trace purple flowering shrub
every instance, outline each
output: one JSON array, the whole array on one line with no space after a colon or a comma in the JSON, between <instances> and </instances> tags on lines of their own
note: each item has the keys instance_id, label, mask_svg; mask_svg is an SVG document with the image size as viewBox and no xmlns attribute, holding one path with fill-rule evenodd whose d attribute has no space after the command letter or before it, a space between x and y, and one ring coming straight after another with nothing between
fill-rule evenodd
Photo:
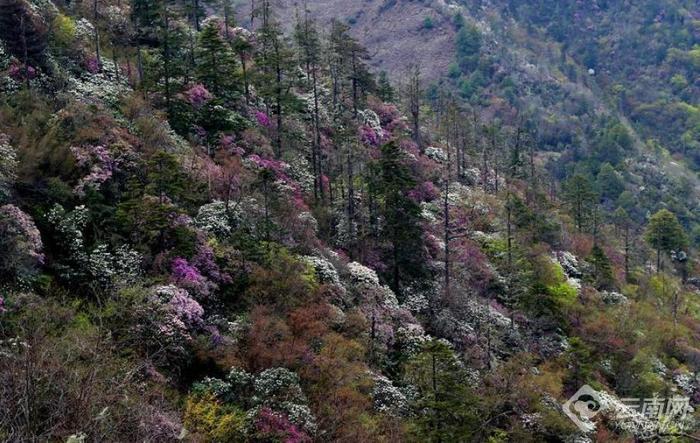
<instances>
[{"instance_id":1,"label":"purple flowering shrub","mask_svg":"<svg viewBox=\"0 0 700 443\"><path fill-rule=\"evenodd\" d=\"M157 367L174 367L186 359L196 334L203 330L205 323L203 318L204 310L200 304L190 296L187 290L171 285L149 288L143 299L135 298L133 306L132 333L137 345L148 355L153 355L153 360Z\"/></svg>"},{"instance_id":2,"label":"purple flowering shrub","mask_svg":"<svg viewBox=\"0 0 700 443\"><path fill-rule=\"evenodd\" d=\"M85 62L85 69L92 74L96 74L100 72L101 70L101 66L100 62L96 57L92 56L86 58L84 64Z\"/></svg>"},{"instance_id":3,"label":"purple flowering shrub","mask_svg":"<svg viewBox=\"0 0 700 443\"><path fill-rule=\"evenodd\" d=\"M33 276L44 262L43 245L40 233L31 217L16 206L9 204L0 207L0 280L24 280Z\"/></svg>"},{"instance_id":4,"label":"purple flowering shrub","mask_svg":"<svg viewBox=\"0 0 700 443\"><path fill-rule=\"evenodd\" d=\"M304 432L295 425L284 415L273 411L266 407L262 407L255 418L254 426L256 438L265 441L285 443L297 443L310 442L311 438Z\"/></svg>"},{"instance_id":5,"label":"purple flowering shrub","mask_svg":"<svg viewBox=\"0 0 700 443\"><path fill-rule=\"evenodd\" d=\"M379 145L381 139L377 133L374 129L366 125L362 125L359 129L359 136L362 143L369 146L376 147Z\"/></svg>"},{"instance_id":6,"label":"purple flowering shrub","mask_svg":"<svg viewBox=\"0 0 700 443\"><path fill-rule=\"evenodd\" d=\"M419 185L409 192L408 196L415 201L419 203L424 202L429 202L433 201L438 198L440 194L440 190L436 187L432 181L426 181Z\"/></svg>"},{"instance_id":7,"label":"purple flowering shrub","mask_svg":"<svg viewBox=\"0 0 700 443\"><path fill-rule=\"evenodd\" d=\"M187 102L191 105L196 108L200 108L212 99L213 95L208 91L204 85L198 83L193 85L188 89L184 92L184 96Z\"/></svg>"},{"instance_id":8,"label":"purple flowering shrub","mask_svg":"<svg viewBox=\"0 0 700 443\"><path fill-rule=\"evenodd\" d=\"M267 128L271 128L272 124L270 117L265 113L261 111L255 111L255 116L257 123L261 126Z\"/></svg>"},{"instance_id":9,"label":"purple flowering shrub","mask_svg":"<svg viewBox=\"0 0 700 443\"><path fill-rule=\"evenodd\" d=\"M37 70L33 67L29 65L25 65L14 63L9 67L8 73L11 78L17 81L23 81L27 79L31 80L37 77Z\"/></svg>"},{"instance_id":10,"label":"purple flowering shrub","mask_svg":"<svg viewBox=\"0 0 700 443\"><path fill-rule=\"evenodd\" d=\"M111 179L115 170L119 162L112 157L112 155L107 148L101 145L86 145L82 146L69 148L76 159L77 165L81 168L86 169L90 172L80 179L74 190L77 195L84 196L87 188L99 189L101 185Z\"/></svg>"},{"instance_id":11,"label":"purple flowering shrub","mask_svg":"<svg viewBox=\"0 0 700 443\"><path fill-rule=\"evenodd\" d=\"M172 261L171 268L171 278L172 282L190 291L199 298L205 298L210 296L212 291L216 289L216 285L211 282L205 277L201 273L197 266L188 262L185 258L177 257Z\"/></svg>"}]
</instances>

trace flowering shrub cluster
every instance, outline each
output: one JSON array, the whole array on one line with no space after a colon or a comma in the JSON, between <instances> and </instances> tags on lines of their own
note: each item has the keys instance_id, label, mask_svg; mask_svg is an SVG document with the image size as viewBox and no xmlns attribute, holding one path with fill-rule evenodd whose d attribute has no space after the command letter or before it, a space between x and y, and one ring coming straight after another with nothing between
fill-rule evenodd
<instances>
[{"instance_id":1,"label":"flowering shrub cluster","mask_svg":"<svg viewBox=\"0 0 700 443\"><path fill-rule=\"evenodd\" d=\"M200 108L212 99L213 95L208 91L204 85L198 83L193 85L183 93L187 101L187 102L196 108Z\"/></svg>"},{"instance_id":2,"label":"flowering shrub cluster","mask_svg":"<svg viewBox=\"0 0 700 443\"><path fill-rule=\"evenodd\" d=\"M272 126L272 123L270 117L265 113L261 111L256 111L255 113L255 117L258 124L263 127L268 128Z\"/></svg>"},{"instance_id":3,"label":"flowering shrub cluster","mask_svg":"<svg viewBox=\"0 0 700 443\"><path fill-rule=\"evenodd\" d=\"M17 63L13 63L10 67L8 71L9 76L13 79L17 81L23 81L27 79L31 80L36 78L38 74L36 69L29 65L25 65Z\"/></svg>"},{"instance_id":4,"label":"flowering shrub cluster","mask_svg":"<svg viewBox=\"0 0 700 443\"><path fill-rule=\"evenodd\" d=\"M255 438L264 441L282 441L286 443L302 443L312 441L310 437L290 421L286 416L275 412L269 408L263 407L258 412L254 420Z\"/></svg>"},{"instance_id":5,"label":"flowering shrub cluster","mask_svg":"<svg viewBox=\"0 0 700 443\"><path fill-rule=\"evenodd\" d=\"M78 263L84 263L86 260L83 232L88 220L88 209L83 205L78 206L68 213L61 205L57 204L49 211L47 218L59 235L59 241L66 247L69 257Z\"/></svg>"},{"instance_id":6,"label":"flowering shrub cluster","mask_svg":"<svg viewBox=\"0 0 700 443\"><path fill-rule=\"evenodd\" d=\"M378 344L385 347L395 342L397 327L415 324L416 321L407 309L399 305L396 295L389 287L381 285L377 273L373 270L355 262L350 262L347 267L350 275L350 283L348 290L355 300L353 304L358 306L365 316L373 325L374 336Z\"/></svg>"},{"instance_id":7,"label":"flowering shrub cluster","mask_svg":"<svg viewBox=\"0 0 700 443\"><path fill-rule=\"evenodd\" d=\"M97 244L90 251L85 243L83 231L87 225L89 213L86 207L81 205L68 212L60 205L56 204L49 212L47 218L56 232L58 244L62 246L66 259L61 263L54 264L61 271L62 277L85 283L96 283L103 289L115 289L136 282L141 274L141 263L143 259L140 253L125 245L112 249L106 244Z\"/></svg>"},{"instance_id":8,"label":"flowering shrub cluster","mask_svg":"<svg viewBox=\"0 0 700 443\"><path fill-rule=\"evenodd\" d=\"M89 254L87 260L87 268L91 276L105 288L114 288L135 283L141 275L141 263L143 259L141 254L125 245L120 246L112 252L106 244L98 244Z\"/></svg>"},{"instance_id":9,"label":"flowering shrub cluster","mask_svg":"<svg viewBox=\"0 0 700 443\"><path fill-rule=\"evenodd\" d=\"M18 164L17 155L10 143L9 137L7 135L0 133L0 203L9 198L11 192L11 188L16 178L16 171Z\"/></svg>"},{"instance_id":10,"label":"flowering shrub cluster","mask_svg":"<svg viewBox=\"0 0 700 443\"><path fill-rule=\"evenodd\" d=\"M194 294L201 298L208 297L215 286L210 282L201 274L199 269L195 265L191 264L184 258L178 257L173 260L171 266L171 275L174 283L190 291Z\"/></svg>"},{"instance_id":11,"label":"flowering shrub cluster","mask_svg":"<svg viewBox=\"0 0 700 443\"><path fill-rule=\"evenodd\" d=\"M0 207L0 274L0 281L8 279L22 281L33 276L37 269L44 261L44 256L42 252L43 246L40 233L31 217L16 206L8 204Z\"/></svg>"},{"instance_id":12,"label":"flowering shrub cluster","mask_svg":"<svg viewBox=\"0 0 700 443\"><path fill-rule=\"evenodd\" d=\"M208 378L193 387L195 394L211 393L221 400L230 403L248 410L247 415L252 418L253 429L249 432L256 433L262 432L269 437L269 432L283 432L290 438L295 435L305 441L316 432L317 427L315 418L308 407L308 402L299 384L299 378L297 374L285 368L270 368L256 375L251 374L234 366L225 380Z\"/></svg>"},{"instance_id":13,"label":"flowering shrub cluster","mask_svg":"<svg viewBox=\"0 0 700 443\"><path fill-rule=\"evenodd\" d=\"M372 392L372 397L375 410L387 414L395 416L404 416L408 414L410 410L410 401L405 392L401 389L397 387L386 377L380 374L374 374L374 386Z\"/></svg>"},{"instance_id":14,"label":"flowering shrub cluster","mask_svg":"<svg viewBox=\"0 0 700 443\"><path fill-rule=\"evenodd\" d=\"M382 127L387 131L393 133L399 133L405 131L407 128L407 122L395 104L385 103L374 100L370 100L369 103L371 108L376 114Z\"/></svg>"},{"instance_id":15,"label":"flowering shrub cluster","mask_svg":"<svg viewBox=\"0 0 700 443\"><path fill-rule=\"evenodd\" d=\"M306 256L302 258L313 266L316 272L316 275L320 283L327 284L341 285L340 279L337 271L331 262L322 257L316 256Z\"/></svg>"},{"instance_id":16,"label":"flowering shrub cluster","mask_svg":"<svg viewBox=\"0 0 700 443\"><path fill-rule=\"evenodd\" d=\"M425 149L425 155L429 158L439 163L443 163L447 161L447 155L443 149L438 147L430 146Z\"/></svg>"},{"instance_id":17,"label":"flowering shrub cluster","mask_svg":"<svg viewBox=\"0 0 700 443\"><path fill-rule=\"evenodd\" d=\"M432 181L426 181L417 186L413 190L409 191L409 197L415 201L419 203L426 202L430 202L435 200L440 196L440 191L435 185Z\"/></svg>"},{"instance_id":18,"label":"flowering shrub cluster","mask_svg":"<svg viewBox=\"0 0 700 443\"><path fill-rule=\"evenodd\" d=\"M251 164L259 169L266 170L271 172L275 174L276 178L284 180L284 179L288 179L286 172L289 166L287 163L277 160L260 157L259 155L253 154L246 158Z\"/></svg>"},{"instance_id":19,"label":"flowering shrub cluster","mask_svg":"<svg viewBox=\"0 0 700 443\"><path fill-rule=\"evenodd\" d=\"M203 325L203 309L199 303L190 297L189 293L184 289L172 285L154 287L151 292L152 294L150 301L162 311L163 317L159 319L159 324L157 330L167 338L190 339L191 337L190 333L195 331Z\"/></svg>"},{"instance_id":20,"label":"flowering shrub cluster","mask_svg":"<svg viewBox=\"0 0 700 443\"><path fill-rule=\"evenodd\" d=\"M204 205L199 208L198 213L195 219L195 225L199 228L212 235L222 238L227 237L231 232L232 228L230 222L229 215L227 211L225 202L219 201L214 201Z\"/></svg>"},{"instance_id":21,"label":"flowering shrub cluster","mask_svg":"<svg viewBox=\"0 0 700 443\"><path fill-rule=\"evenodd\" d=\"M77 195L84 196L87 188L99 189L100 186L111 178L117 163L106 147L99 145L86 145L88 146L70 147L71 151L75 157L78 165L80 167L89 169L89 174L80 179L74 190Z\"/></svg>"}]
</instances>

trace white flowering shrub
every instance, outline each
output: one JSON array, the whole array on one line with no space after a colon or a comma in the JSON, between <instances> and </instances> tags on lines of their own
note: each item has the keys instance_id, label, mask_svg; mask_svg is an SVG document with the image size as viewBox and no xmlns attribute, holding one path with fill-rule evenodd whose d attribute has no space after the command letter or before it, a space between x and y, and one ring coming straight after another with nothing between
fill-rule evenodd
<instances>
[{"instance_id":1,"label":"white flowering shrub","mask_svg":"<svg viewBox=\"0 0 700 443\"><path fill-rule=\"evenodd\" d=\"M437 162L447 162L447 155L444 150L438 147L430 146L425 149L425 155L429 158Z\"/></svg>"},{"instance_id":2,"label":"white flowering shrub","mask_svg":"<svg viewBox=\"0 0 700 443\"><path fill-rule=\"evenodd\" d=\"M0 133L0 203L7 200L10 195L12 187L16 178L16 173L18 162L16 153L10 142L9 137L2 133Z\"/></svg>"},{"instance_id":3,"label":"white flowering shrub","mask_svg":"<svg viewBox=\"0 0 700 443\"><path fill-rule=\"evenodd\" d=\"M83 231L88 221L88 209L83 205L79 206L68 212L61 206L57 204L49 212L48 219L58 235L58 241L65 249L67 257L64 263L58 265L64 278L79 280L83 283L87 282L96 284L103 289L107 290L116 289L136 282L141 275L142 255L127 245L122 245L113 249L105 244L99 244L89 251L85 244Z\"/></svg>"},{"instance_id":4,"label":"white flowering shrub","mask_svg":"<svg viewBox=\"0 0 700 443\"><path fill-rule=\"evenodd\" d=\"M195 219L195 225L199 228L215 236L222 238L230 235L232 229L228 213L225 202L217 200L199 207L198 213Z\"/></svg>"},{"instance_id":5,"label":"white flowering shrub","mask_svg":"<svg viewBox=\"0 0 700 443\"><path fill-rule=\"evenodd\" d=\"M366 109L358 111L358 119L365 125L369 127L378 132L378 133L382 131L381 122L379 117L376 112L370 109Z\"/></svg>"},{"instance_id":6,"label":"white flowering shrub","mask_svg":"<svg viewBox=\"0 0 700 443\"><path fill-rule=\"evenodd\" d=\"M628 433L640 439L649 439L658 433L658 423L650 420L637 410L627 405L613 396L603 391L598 391L598 396L601 407L600 412L608 421L613 429L624 433ZM591 423L592 429L595 429L595 424Z\"/></svg>"},{"instance_id":7,"label":"white flowering shrub","mask_svg":"<svg viewBox=\"0 0 700 443\"><path fill-rule=\"evenodd\" d=\"M89 104L100 104L105 103L114 108L119 105L121 97L131 90L126 78L123 74L120 78L122 81L115 81L117 67L112 61L105 58L102 58L99 72L95 73L84 72L82 76L76 77L72 76L68 78L68 93L74 96L78 99Z\"/></svg>"},{"instance_id":8,"label":"white flowering shrub","mask_svg":"<svg viewBox=\"0 0 700 443\"><path fill-rule=\"evenodd\" d=\"M554 259L560 264L567 276L574 278L579 279L583 276L583 272L580 268L580 264L576 256L571 253L567 251L559 251L554 253Z\"/></svg>"},{"instance_id":9,"label":"white flowering shrub","mask_svg":"<svg viewBox=\"0 0 700 443\"><path fill-rule=\"evenodd\" d=\"M91 43L94 38L95 29L92 23L87 19L83 17L76 22L75 27L75 35L78 40L83 40L87 43Z\"/></svg>"},{"instance_id":10,"label":"white flowering shrub","mask_svg":"<svg viewBox=\"0 0 700 443\"><path fill-rule=\"evenodd\" d=\"M348 272L349 271L352 283L362 285L370 285L372 286L379 285L379 277L375 271L359 263L355 262L352 262L347 265Z\"/></svg>"},{"instance_id":11,"label":"white flowering shrub","mask_svg":"<svg viewBox=\"0 0 700 443\"><path fill-rule=\"evenodd\" d=\"M88 254L88 270L91 276L105 288L111 288L135 283L141 275L141 263L143 259L141 254L125 245L122 245L112 252L106 244L99 244Z\"/></svg>"},{"instance_id":12,"label":"white flowering shrub","mask_svg":"<svg viewBox=\"0 0 700 443\"><path fill-rule=\"evenodd\" d=\"M396 337L396 343L398 348L401 349L402 354L404 354L409 357L414 356L421 352L426 342L427 342L432 338L426 334L422 326L418 324L407 324L397 328Z\"/></svg>"},{"instance_id":13,"label":"white flowering shrub","mask_svg":"<svg viewBox=\"0 0 700 443\"><path fill-rule=\"evenodd\" d=\"M401 306L409 311L413 313L421 313L427 311L430 306L430 301L436 292L436 288L430 288L426 290L414 286L410 286L404 289L404 301Z\"/></svg>"},{"instance_id":14,"label":"white flowering shrub","mask_svg":"<svg viewBox=\"0 0 700 443\"><path fill-rule=\"evenodd\" d=\"M410 402L405 393L399 388L394 385L390 379L377 373L373 378L375 383L372 392L372 397L374 409L379 412L393 416L399 417L408 415L410 408Z\"/></svg>"},{"instance_id":15,"label":"white flowering shrub","mask_svg":"<svg viewBox=\"0 0 700 443\"><path fill-rule=\"evenodd\" d=\"M302 155L298 155L290 159L288 163L289 167L287 171L288 176L296 182L304 193L309 194L313 193L314 177L310 163L306 157Z\"/></svg>"},{"instance_id":16,"label":"white flowering shrub","mask_svg":"<svg viewBox=\"0 0 700 443\"><path fill-rule=\"evenodd\" d=\"M269 410L275 413L282 414L293 424L310 434L316 433L317 427L316 420L308 406L308 401L301 388L297 374L285 368L270 368L256 375L251 374L242 369L233 367L225 380L208 378L195 385L194 391L211 393L221 400L238 406L247 410L247 416L255 418L261 410Z\"/></svg>"},{"instance_id":17,"label":"white flowering shrub","mask_svg":"<svg viewBox=\"0 0 700 443\"><path fill-rule=\"evenodd\" d=\"M66 248L69 258L77 268L86 268L88 257L85 251L83 231L88 221L88 209L83 205L78 206L68 213L61 205L57 204L49 211L47 218L59 235L59 242Z\"/></svg>"},{"instance_id":18,"label":"white flowering shrub","mask_svg":"<svg viewBox=\"0 0 700 443\"><path fill-rule=\"evenodd\" d=\"M319 282L325 284L332 284L340 286L341 284L338 273L334 265L329 261L322 257L316 256L305 256L301 258L311 265L314 269Z\"/></svg>"},{"instance_id":19,"label":"white flowering shrub","mask_svg":"<svg viewBox=\"0 0 700 443\"><path fill-rule=\"evenodd\" d=\"M306 400L299 384L299 378L297 374L285 368L272 368L264 371L257 376L254 383L255 390L255 394L263 403L288 401L293 402L303 402Z\"/></svg>"},{"instance_id":20,"label":"white flowering shrub","mask_svg":"<svg viewBox=\"0 0 700 443\"><path fill-rule=\"evenodd\" d=\"M600 295L603 302L608 305L629 304L630 302L628 298L622 294L614 291L604 291L600 293ZM568 279L571 280L579 281L574 279ZM581 287L579 282L579 286L577 289Z\"/></svg>"}]
</instances>

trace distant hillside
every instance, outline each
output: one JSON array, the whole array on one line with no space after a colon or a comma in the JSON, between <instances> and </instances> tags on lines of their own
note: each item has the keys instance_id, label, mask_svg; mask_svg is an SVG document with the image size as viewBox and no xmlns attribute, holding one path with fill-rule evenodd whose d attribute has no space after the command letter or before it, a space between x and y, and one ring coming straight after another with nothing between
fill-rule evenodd
<instances>
[{"instance_id":1,"label":"distant hillside","mask_svg":"<svg viewBox=\"0 0 700 443\"><path fill-rule=\"evenodd\" d=\"M307 9L325 26L333 17L346 22L373 56L372 65L376 70L385 70L396 82L404 78L407 65L420 65L428 92L431 85L448 84L479 112L484 122L498 120L510 125L519 118L531 121L540 150L555 154L545 156L552 174L562 180L576 171L595 177L604 163L611 163L624 177L629 190L625 201L610 201L611 206L624 206L641 220L658 208L661 200L678 212L689 228L700 220L696 203L699 189L696 171L700 166L700 11L695 0L642 1L632 5L624 1L599 2L494 0L427 1L375 0L356 2L337 0L309 0ZM303 2L284 0L279 18L291 27ZM617 130L630 142L611 143ZM478 39L478 48L469 48L472 32ZM458 52L459 44L475 54Z\"/></svg>"}]
</instances>

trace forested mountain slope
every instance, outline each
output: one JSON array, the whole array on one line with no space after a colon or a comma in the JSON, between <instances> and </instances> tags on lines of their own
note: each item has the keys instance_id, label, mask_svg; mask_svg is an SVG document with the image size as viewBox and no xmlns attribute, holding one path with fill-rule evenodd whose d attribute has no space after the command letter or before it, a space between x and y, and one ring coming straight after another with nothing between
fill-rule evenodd
<instances>
[{"instance_id":1,"label":"forested mountain slope","mask_svg":"<svg viewBox=\"0 0 700 443\"><path fill-rule=\"evenodd\" d=\"M406 79L409 66L418 65L424 73L426 85L448 84L492 122L510 124L519 117L534 122L539 150L547 152L548 169L559 179L564 179L575 171L595 177L604 163L610 163L630 185L619 203L640 221L658 209L661 200L674 209L692 231L698 221L697 157L700 146L700 67L698 47L700 43L700 12L696 1L631 2L619 1L591 2L567 1L425 1L391 1L361 2L309 1L309 9L322 23L334 18L351 24L353 34L375 54L375 69L388 71L395 80ZM289 24L302 3L283 2ZM410 57L402 53L408 41ZM393 57L380 56L392 51Z\"/></svg>"},{"instance_id":2,"label":"forested mountain slope","mask_svg":"<svg viewBox=\"0 0 700 443\"><path fill-rule=\"evenodd\" d=\"M681 441L698 438L700 341L693 113L697 106L696 27L692 4L599 2L484 2L458 5L423 2L308 2L308 11L266 0L242 4L211 2L0 0L0 441L306 442L313 441ZM585 384L601 392L598 414L577 428L562 405ZM687 408L662 410L657 418L629 408L621 399L685 398ZM644 122L659 106L689 115L668 117L669 124ZM627 52L637 45L654 49L658 55L636 59ZM638 43L653 34L654 44Z\"/></svg>"}]
</instances>

